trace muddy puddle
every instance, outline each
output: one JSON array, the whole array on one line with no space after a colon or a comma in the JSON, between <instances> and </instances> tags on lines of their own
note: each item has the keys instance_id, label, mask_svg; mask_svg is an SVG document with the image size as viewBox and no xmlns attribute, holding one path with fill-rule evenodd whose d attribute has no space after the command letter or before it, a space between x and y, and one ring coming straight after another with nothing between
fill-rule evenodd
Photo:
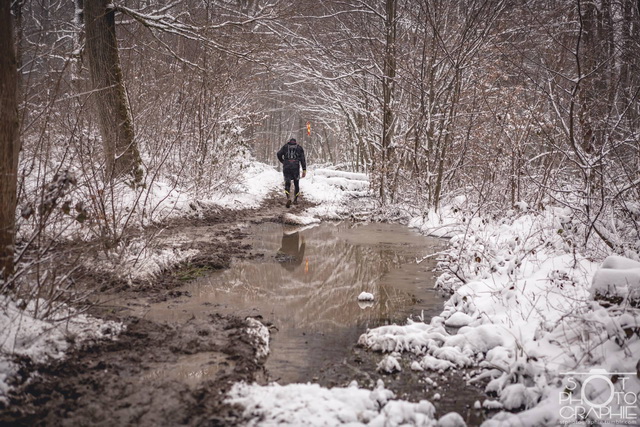
<instances>
[{"instance_id":1,"label":"muddy puddle","mask_svg":"<svg viewBox=\"0 0 640 427\"><path fill-rule=\"evenodd\" d=\"M269 380L284 384L296 382L317 382L325 386L345 386L354 378L363 386L372 386L379 377L400 397L411 400L430 399L437 390L442 399L433 402L441 414L455 409L471 422L483 416L469 408L478 399L483 399L480 390L466 386L461 373L448 373L449 377L433 374L430 378L440 385L436 389L425 381L426 374L417 375L410 371L411 355L403 355L403 373L384 375L375 372L382 355L356 347L357 339L366 329L394 323L404 324L408 318L428 320L441 312L446 297L433 290L435 257L415 262L442 249L445 245L441 240L424 237L403 226L388 224L356 224L344 223L329 223L303 228L271 223L243 226L254 253L265 254L256 260L237 261L228 269L196 280L179 289L185 295L170 302L131 305L130 309L147 319L164 322L181 322L193 317L204 318L214 313L256 316L271 326L270 354L266 364ZM216 371L216 361L188 360L181 372L165 372L161 369L149 375L171 375L184 376L184 381L192 383ZM357 297L362 291L375 295L374 302L360 302Z\"/></svg>"}]
</instances>

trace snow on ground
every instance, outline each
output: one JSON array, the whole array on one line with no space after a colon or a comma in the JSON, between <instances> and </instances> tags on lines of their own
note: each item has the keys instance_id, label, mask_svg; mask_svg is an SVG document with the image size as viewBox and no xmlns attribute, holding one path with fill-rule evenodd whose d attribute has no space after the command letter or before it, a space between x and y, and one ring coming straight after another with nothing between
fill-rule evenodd
<instances>
[{"instance_id":1,"label":"snow on ground","mask_svg":"<svg viewBox=\"0 0 640 427\"><path fill-rule=\"evenodd\" d=\"M301 189L303 196L319 205L306 211L306 214L326 219L340 220L352 214L351 209L347 206L352 199L365 197L370 195L368 178L365 174L359 173L352 173L326 168L319 168L314 170L308 171L307 177L301 181Z\"/></svg>"},{"instance_id":2,"label":"snow on ground","mask_svg":"<svg viewBox=\"0 0 640 427\"><path fill-rule=\"evenodd\" d=\"M233 209L258 208L266 197L270 196L272 191L278 187L283 188L283 175L273 167L259 162L252 162L247 169L243 170L243 176L239 177L238 181L231 184L231 191L227 193L215 193L210 197L207 198L207 202L226 208Z\"/></svg>"},{"instance_id":3,"label":"snow on ground","mask_svg":"<svg viewBox=\"0 0 640 427\"><path fill-rule=\"evenodd\" d=\"M447 414L436 421L434 405L425 400L415 403L394 399L394 393L386 388L380 380L375 390L359 389L355 381L347 388L336 387L328 389L315 384L291 384L284 386L273 384L267 386L251 385L240 383L233 385L226 402L243 406L247 426L268 426L283 425L298 426L302 425L313 426L362 425L391 427L405 425L416 426L453 427L466 425L458 414Z\"/></svg>"},{"instance_id":4,"label":"snow on ground","mask_svg":"<svg viewBox=\"0 0 640 427\"><path fill-rule=\"evenodd\" d=\"M484 408L502 408L520 413L502 412L486 422L486 426L556 425L576 421L580 412L586 410L590 422L614 422L640 425L640 413L637 394L640 390L636 364L640 358L640 310L628 306L628 299L606 308L592 300L592 293L606 291L622 298L632 297L638 288L638 263L618 257L607 259L599 271L599 264L579 254L567 232L571 221L568 210L550 208L540 213L507 213L504 218L494 221L463 213L459 207L449 207L444 215L432 214L411 220L411 225L425 232L451 236L450 247L440 265L444 272L438 279L438 286L453 292L441 315L431 319L430 323L409 322L404 326L384 326L368 331L360 337L359 343L373 350L401 353L408 352L424 357L414 370L444 370L456 367L482 368L482 372L470 381L486 385L484 390L497 394L497 401L485 401ZM450 333L442 325L461 328ZM593 369L599 369L606 374L599 378Z\"/></svg>"},{"instance_id":5,"label":"snow on ground","mask_svg":"<svg viewBox=\"0 0 640 427\"><path fill-rule=\"evenodd\" d=\"M5 296L0 298L0 402L8 404L7 395L10 388L8 383L20 367L12 361L16 355L30 358L35 363L43 363L49 360L63 358L71 342L80 343L92 340L107 338L113 339L122 331L124 326L117 322L100 320L84 314L80 314L63 305L57 306L55 314L48 316L47 320L41 320L42 313L47 306L46 302L39 300L31 300L23 310L20 305Z\"/></svg>"},{"instance_id":6,"label":"snow on ground","mask_svg":"<svg viewBox=\"0 0 640 427\"><path fill-rule=\"evenodd\" d=\"M361 301L373 301L374 299L374 295L371 293L370 293L363 291L358 296L358 300Z\"/></svg>"},{"instance_id":7,"label":"snow on ground","mask_svg":"<svg viewBox=\"0 0 640 427\"><path fill-rule=\"evenodd\" d=\"M601 268L595 274L592 282L591 293L593 297L600 296L609 298L635 299L640 300L640 262L632 260L619 256L608 256L602 264Z\"/></svg>"},{"instance_id":8,"label":"snow on ground","mask_svg":"<svg viewBox=\"0 0 640 427\"><path fill-rule=\"evenodd\" d=\"M113 207L109 220L114 234L126 226L147 224L178 216L201 215L206 210L220 208L239 209L256 208L275 191L281 192L283 185L283 174L271 166L253 161L235 181L228 184L223 191L214 191L208 194L197 194L190 190L159 179L149 179L145 186L134 189L124 184L115 186L112 191L100 193L105 205ZM16 303L5 298L0 301L0 401L6 401L10 378L19 368L12 362L13 356L29 356L35 363L63 357L69 346L68 337L79 343L83 340L117 336L123 326L112 322L103 322L82 314L72 314L70 309L60 305L59 313L44 320L36 311L36 301L30 301L24 311ZM118 271L122 278L133 280L149 280L165 270L195 255L195 251L185 251L175 248L156 248L148 241L138 239L116 247L110 257L93 264L92 268ZM307 177L301 180L303 196L324 205L324 214L334 218L348 196L369 186L365 175L321 170L315 171L311 168ZM67 221L50 225L49 232L61 238L72 237L89 239L101 232L94 224L76 222L70 217L63 217ZM258 358L265 357L268 352L268 332L258 321L250 323L249 333L255 337ZM311 227L321 220L310 214L296 215L288 214L289 223ZM81 190L70 195L74 200L93 199ZM20 232L26 235L33 231L33 224L24 221Z\"/></svg>"}]
</instances>

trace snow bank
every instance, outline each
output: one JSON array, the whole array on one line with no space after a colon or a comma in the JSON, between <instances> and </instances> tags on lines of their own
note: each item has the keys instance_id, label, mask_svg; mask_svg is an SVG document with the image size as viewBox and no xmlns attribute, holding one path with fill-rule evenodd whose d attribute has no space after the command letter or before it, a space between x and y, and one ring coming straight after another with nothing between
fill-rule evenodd
<instances>
[{"instance_id":1,"label":"snow bank","mask_svg":"<svg viewBox=\"0 0 640 427\"><path fill-rule=\"evenodd\" d=\"M450 247L438 261L442 272L436 285L453 293L441 314L427 323L409 321L406 326L390 325L369 330L359 338L359 343L372 350L387 352L412 352L422 358L412 367L418 373L423 370L442 371L456 367L483 368L470 382L486 385L485 391L497 394L497 400L487 401L482 407L522 412L517 414L503 412L486 422L485 426L556 425L562 422L575 421L580 405L579 399L566 400L567 389L578 395L586 377L576 378L576 372L583 373L595 368L603 369L616 394L635 396L640 390L640 381L636 375L630 375L620 382L616 373L635 372L640 352L640 310L621 306L605 308L594 302L591 295L603 290L627 297L638 288L638 263L617 257L609 258L596 274L597 264L578 253L567 230L570 226L570 210L550 208L537 214L522 206L519 214L512 213L494 221L479 217L460 206L443 210L450 213L416 218L410 224L429 234L436 230L451 237ZM610 392L606 383L588 385L593 396ZM623 402L609 402L607 407L613 413L626 410ZM591 420L601 422L608 419L591 415ZM456 331L448 331L445 327L461 328Z\"/></svg>"},{"instance_id":2,"label":"snow bank","mask_svg":"<svg viewBox=\"0 0 640 427\"><path fill-rule=\"evenodd\" d=\"M590 291L592 297L603 297L608 298L617 297L626 300L640 300L640 262L618 256L608 256L593 277L592 284Z\"/></svg>"},{"instance_id":3,"label":"snow bank","mask_svg":"<svg viewBox=\"0 0 640 427\"><path fill-rule=\"evenodd\" d=\"M411 218L408 223L409 228L415 228L424 234L436 237L451 237L464 231L465 223L462 221L464 212L459 207L449 205L442 208L437 212L431 210L421 216Z\"/></svg>"},{"instance_id":4,"label":"snow bank","mask_svg":"<svg viewBox=\"0 0 640 427\"><path fill-rule=\"evenodd\" d=\"M124 325L118 322L105 321L83 314L79 314L74 310L63 305L57 306L55 314L44 320L38 318L37 313L38 305L41 310L47 304L43 301L30 301L24 310L20 309L16 303L5 296L0 299L0 402L7 403L7 394L10 389L8 382L12 376L16 374L19 367L12 361L14 356L22 356L30 358L34 363L44 363L50 360L63 358L70 346L70 342L80 343L85 341L108 338L113 339L124 330Z\"/></svg>"},{"instance_id":5,"label":"snow bank","mask_svg":"<svg viewBox=\"0 0 640 427\"><path fill-rule=\"evenodd\" d=\"M330 169L320 169L309 171L307 178L301 181L301 189L303 196L319 205L306 211L310 215L328 219L334 219L338 220L353 214L353 210L347 206L353 198L361 198L370 195L368 177L364 174L347 172Z\"/></svg>"},{"instance_id":6,"label":"snow bank","mask_svg":"<svg viewBox=\"0 0 640 427\"><path fill-rule=\"evenodd\" d=\"M429 401L423 400L417 403L394 399L393 392L385 388L380 380L374 390L360 389L355 382L345 388L336 387L328 389L315 384L292 384L284 386L273 384L267 386L251 385L242 383L235 384L229 393L226 402L232 404L238 404L244 407L243 415L247 426L272 426L281 425L298 426L302 425L315 426L363 425L392 427L406 425L432 427L455 427L466 426L459 414L446 414L438 420L434 418L435 408Z\"/></svg>"}]
</instances>

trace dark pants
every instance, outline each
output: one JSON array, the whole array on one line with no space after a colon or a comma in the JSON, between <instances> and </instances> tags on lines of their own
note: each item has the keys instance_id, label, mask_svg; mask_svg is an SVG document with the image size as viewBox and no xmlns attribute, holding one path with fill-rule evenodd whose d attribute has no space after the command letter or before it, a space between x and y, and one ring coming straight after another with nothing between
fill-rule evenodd
<instances>
[{"instance_id":1,"label":"dark pants","mask_svg":"<svg viewBox=\"0 0 640 427\"><path fill-rule=\"evenodd\" d=\"M296 198L300 192L299 185L299 166L295 169L291 168L284 168L283 170L285 189L285 193L289 198L290 190L290 186L292 180L295 188L295 192L294 194Z\"/></svg>"}]
</instances>

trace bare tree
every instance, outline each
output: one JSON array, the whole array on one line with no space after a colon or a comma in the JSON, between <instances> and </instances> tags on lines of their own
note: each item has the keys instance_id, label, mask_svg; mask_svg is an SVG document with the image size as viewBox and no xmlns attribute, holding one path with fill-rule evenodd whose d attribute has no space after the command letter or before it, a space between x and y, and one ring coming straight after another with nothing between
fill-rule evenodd
<instances>
[{"instance_id":1,"label":"bare tree","mask_svg":"<svg viewBox=\"0 0 640 427\"><path fill-rule=\"evenodd\" d=\"M19 153L17 97L18 81L16 55L14 43L13 28L9 1L1 1L0 6L0 275L5 281L13 274L16 198L18 157Z\"/></svg>"},{"instance_id":2,"label":"bare tree","mask_svg":"<svg viewBox=\"0 0 640 427\"><path fill-rule=\"evenodd\" d=\"M84 14L86 38L86 49L92 85L94 91L92 95L95 101L103 143L107 179L130 175L134 184L142 180L142 172L139 152L134 137L133 123L129 106L121 68L116 35L115 16L115 11L108 0L84 1Z\"/></svg>"}]
</instances>

